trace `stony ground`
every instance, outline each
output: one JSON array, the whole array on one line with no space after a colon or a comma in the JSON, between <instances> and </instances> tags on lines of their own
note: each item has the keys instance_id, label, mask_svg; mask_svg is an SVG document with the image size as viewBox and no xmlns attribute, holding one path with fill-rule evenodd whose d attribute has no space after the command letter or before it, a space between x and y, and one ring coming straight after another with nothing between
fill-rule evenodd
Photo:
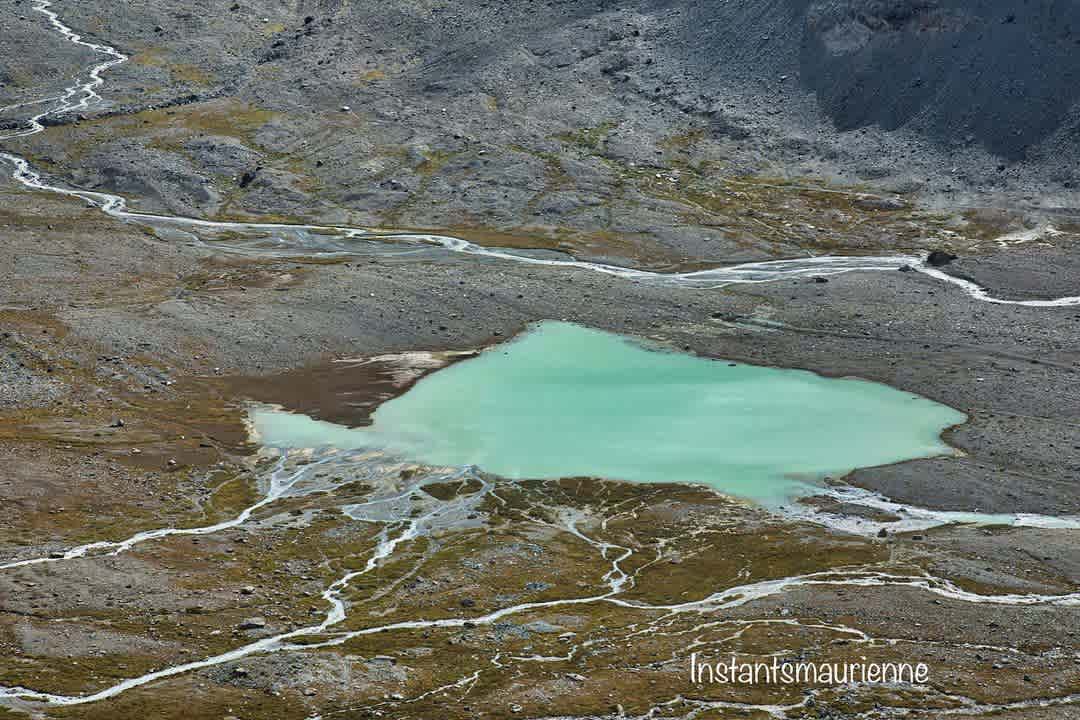
<instances>
[{"instance_id":1,"label":"stony ground","mask_svg":"<svg viewBox=\"0 0 1080 720\"><path fill-rule=\"evenodd\" d=\"M495 5L201 3L175 11L142 1L113 13L95 3L57 3L69 24L134 56L109 76L103 106L5 148L25 155L64 182L129 194L137 207L223 218L299 219L451 231L487 244L550 248L654 269L832 252L870 254L948 248L963 256L948 267L1007 298L1057 297L1080 286L1069 213L1037 213L1023 197L1040 170L1010 160L1005 187L944 190L944 159L918 144L913 162L932 175L921 194L898 173L860 186L850 156L829 154L830 135L800 146L742 106L705 116L687 98L671 42L680 8ZM420 350L470 350L509 337L537 319L563 319L658 339L702 355L870 378L958 407L971 419L947 435L960 456L858 470L847 481L926 508L1080 515L1080 438L1077 428L1080 310L987 304L918 272L879 272L695 290L629 281L588 272L449 255L263 256L228 252L228 243L193 244L8 181L0 186L0 491L9 511L0 520L0 560L36 557L150 528L210 525L254 503L269 462L247 441L243 402L250 397L310 410L301 387L326 388L330 359ZM1054 700L1080 693L1076 607L971 603L911 587L801 586L741 605L670 614L597 602L531 610L495 622L364 634L335 647L252 656L153 683L94 704L29 711L71 718L594 717L653 713L654 717L766 717L762 706L792 705L789 717L890 717L888 708L911 708L914 716L1069 718L1077 707ZM625 599L649 606L696 601L729 587L820 571L934 575L980 595L1074 593L1080 585L1076 531L960 526L878 539L783 521L699 489L582 479L512 484L492 479L493 488L426 486L418 510L470 499L473 516L413 540L348 590L350 631L412 618L476 618L519 603L593 596L606 590L613 557L595 542L627 548ZM377 548L379 526L339 512L381 488L370 478L260 509L251 523L219 533L148 542L127 553L0 570L0 684L77 695L321 620L326 586ZM721 657L791 651L803 659L910 658L931 664L931 685L913 689L690 686L687 648ZM24 0L3 23L3 105L57 89L91 58L49 39ZM359 421L386 384L361 373L341 379ZM866 161L871 140L889 150L897 136L835 137ZM1069 205L1068 187L1048 184L1047 205ZM392 488L410 479L410 472L379 477Z\"/></svg>"}]
</instances>

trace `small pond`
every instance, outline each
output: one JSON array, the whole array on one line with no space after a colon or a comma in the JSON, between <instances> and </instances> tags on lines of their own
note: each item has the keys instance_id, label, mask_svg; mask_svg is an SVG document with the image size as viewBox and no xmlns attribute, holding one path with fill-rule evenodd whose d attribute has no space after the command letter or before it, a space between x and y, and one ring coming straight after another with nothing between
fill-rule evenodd
<instances>
[{"instance_id":1,"label":"small pond","mask_svg":"<svg viewBox=\"0 0 1080 720\"><path fill-rule=\"evenodd\" d=\"M261 443L275 447L379 448L399 457L436 465L470 465L512 479L593 476L641 482L697 483L773 507L795 496L811 494L816 480L852 469L953 452L941 439L941 431L966 419L962 413L922 397L865 380L828 378L806 371L755 366L682 354L644 341L563 322L543 322L514 339L425 377L406 393L381 405L373 414L371 427L349 428L267 408L253 410L253 424Z\"/></svg>"}]
</instances>

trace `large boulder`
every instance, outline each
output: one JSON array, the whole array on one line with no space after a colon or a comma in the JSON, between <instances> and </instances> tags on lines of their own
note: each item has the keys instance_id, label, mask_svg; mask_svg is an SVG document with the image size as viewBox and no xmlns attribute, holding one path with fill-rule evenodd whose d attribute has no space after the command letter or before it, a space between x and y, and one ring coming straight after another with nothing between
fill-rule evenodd
<instances>
[{"instance_id":1,"label":"large boulder","mask_svg":"<svg viewBox=\"0 0 1080 720\"><path fill-rule=\"evenodd\" d=\"M929 253L926 262L933 267L941 267L950 263L957 258L957 256L942 250L934 250Z\"/></svg>"}]
</instances>

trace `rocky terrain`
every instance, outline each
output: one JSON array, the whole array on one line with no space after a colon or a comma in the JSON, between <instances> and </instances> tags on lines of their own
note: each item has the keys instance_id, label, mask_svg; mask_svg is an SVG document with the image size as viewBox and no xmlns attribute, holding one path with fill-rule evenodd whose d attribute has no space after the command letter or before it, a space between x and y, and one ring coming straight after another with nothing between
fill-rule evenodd
<instances>
[{"instance_id":1,"label":"rocky terrain","mask_svg":"<svg viewBox=\"0 0 1080 720\"><path fill-rule=\"evenodd\" d=\"M950 524L918 532L850 533L775 516L696 487L630 485L599 477L515 483L368 458L280 458L252 441L245 425L248 400L275 403L347 424L362 423L378 401L403 390L401 359L421 350L442 362L512 336L537 319L561 319L652 338L700 355L877 380L962 409L970 421L946 433L958 455L857 470L842 481L922 509L1080 516L1079 307L993 303L924 272L868 271L699 287L628 279L581 266L536 265L390 239L335 253L311 252L272 228L213 229L112 217L78 198L27 188L0 159L0 498L0 716L95 718L533 717L1072 718L1080 701L1079 530ZM120 194L134 210L212 219L431 231L535 257L578 258L670 273L782 257L914 255L944 249L960 257L941 268L1007 301L1044 301L1078 294L1073 8L1069 3L941 2L267 2L56 2L51 9L88 41L112 46L130 58L105 72L99 100L42 118L42 132L11 138L33 117L103 57L62 37L30 0L4 0L0 66L0 150L25 158L55 186ZM687 681L687 647L718 656L917 660L931 665L931 683L917 687L698 686ZM73 547L163 528L220 528L68 556ZM296 645L184 667L311 626ZM231 525L287 469L302 484ZM322 628L336 580L360 573L333 593L348 605L341 622ZM383 515L357 508L401 495L404 504ZM25 693L106 697L71 705ZM107 694L120 683L159 671L166 675Z\"/></svg>"},{"instance_id":2,"label":"rocky terrain","mask_svg":"<svg viewBox=\"0 0 1080 720\"><path fill-rule=\"evenodd\" d=\"M239 3L210 0L171 10L152 2L127 3L123 13L111 13L95 3L73 3L64 16L89 37L104 37L132 60L110 71L108 95L94 107L49 118L49 128L20 147L41 167L86 187L104 187L137 199L139 207L215 217L274 216L373 226L509 230L616 256L630 238L653 258L730 260L793 253L817 243L851 249L911 244L910 236L892 222L872 229L870 238L848 238L847 203L829 196L804 198L804 214L775 206L761 180L863 183L891 195L869 211L900 210L912 201L957 212L984 205L1053 213L1075 208L1075 84L1070 79L1072 9L1060 4L1039 8L1007 2L965 3L488 3ZM3 56L4 91L14 99L39 90L68 48L40 57L17 46L42 32L40 16L22 3L10 19L12 51ZM818 232L784 232L802 221L819 227ZM728 185L737 178L758 180L747 186Z\"/></svg>"}]
</instances>

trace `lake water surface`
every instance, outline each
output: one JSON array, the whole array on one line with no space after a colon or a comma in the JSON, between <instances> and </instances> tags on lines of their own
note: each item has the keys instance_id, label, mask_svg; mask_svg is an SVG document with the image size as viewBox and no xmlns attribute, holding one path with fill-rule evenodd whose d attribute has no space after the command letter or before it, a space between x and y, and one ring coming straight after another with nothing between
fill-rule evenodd
<instances>
[{"instance_id":1,"label":"lake water surface","mask_svg":"<svg viewBox=\"0 0 1080 720\"><path fill-rule=\"evenodd\" d=\"M372 448L433 465L471 465L512 479L593 476L634 481L700 483L771 507L812 491L816 479L857 468L952 452L939 436L944 429L965 420L963 413L921 397L865 380L828 378L806 371L737 364L680 353L636 339L561 322L543 322L517 338L426 377L406 393L378 407L368 428L349 428L263 407L253 411L253 424L262 444L275 447Z\"/></svg>"}]
</instances>

